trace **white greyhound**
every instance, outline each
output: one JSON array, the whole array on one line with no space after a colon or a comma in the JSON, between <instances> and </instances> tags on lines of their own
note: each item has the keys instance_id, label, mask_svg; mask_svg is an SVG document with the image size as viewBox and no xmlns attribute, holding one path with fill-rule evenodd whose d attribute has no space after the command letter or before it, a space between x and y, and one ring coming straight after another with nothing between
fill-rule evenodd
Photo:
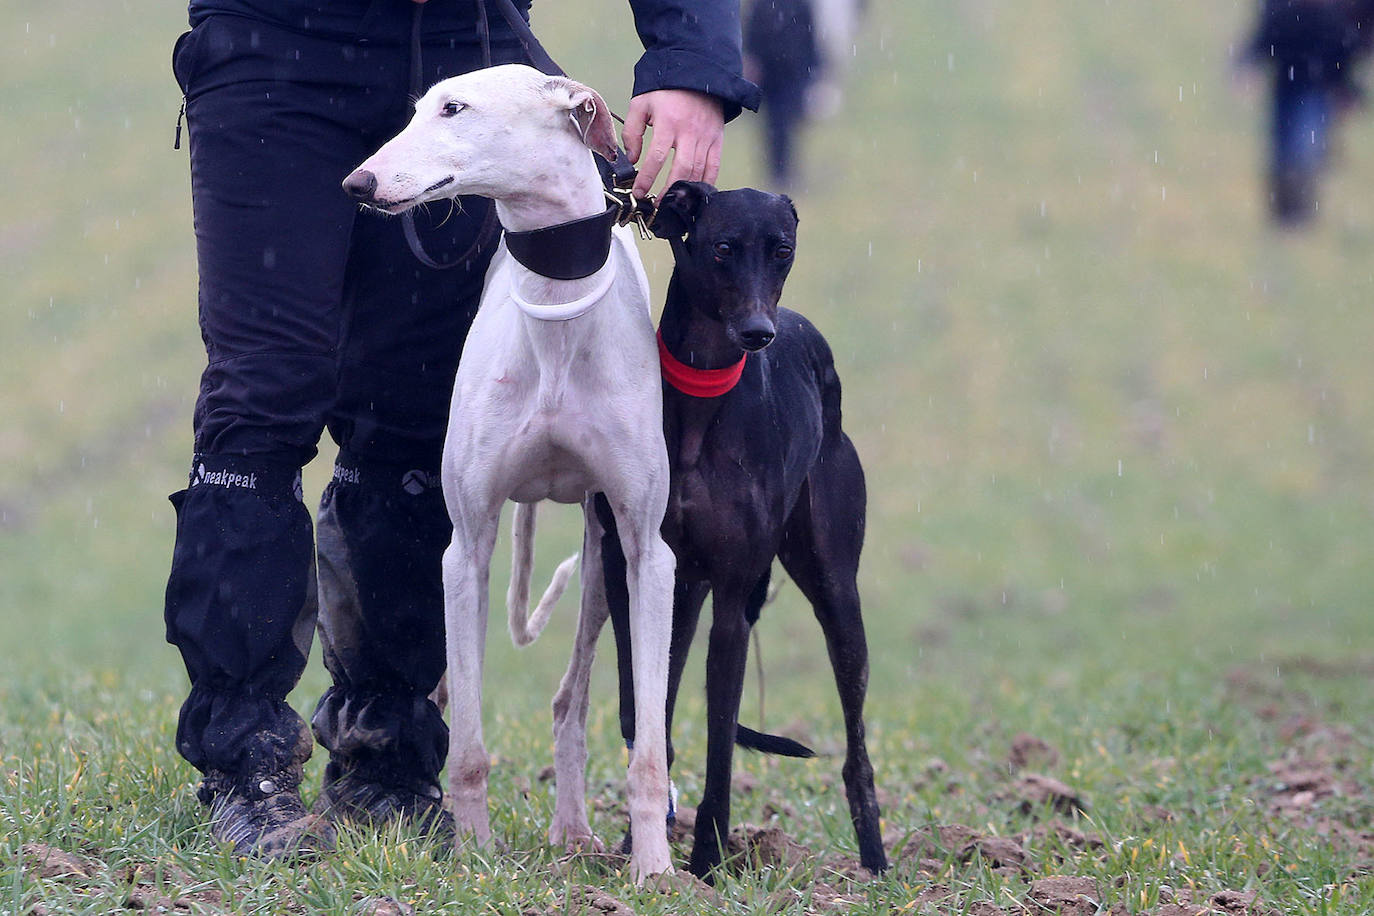
<instances>
[{"instance_id":1,"label":"white greyhound","mask_svg":"<svg viewBox=\"0 0 1374 916\"><path fill-rule=\"evenodd\" d=\"M449 688L452 716L449 759L451 799L457 828L485 843L491 836L487 799L489 764L481 723L481 682L487 618L489 567L504 501L517 501L515 575L511 593L512 633L520 643L541 627L547 600L527 627L524 621L533 502L582 502L586 519L581 621L604 620L605 599L592 493L604 492L615 515L629 564L637 738L628 769L633 880L671 871L665 824L668 789L664 720L674 558L660 534L670 476L662 431L660 374L646 277L629 229L615 229L606 263L582 279L558 280L534 272L515 260L504 241L494 256L458 369L443 459L443 489L455 531L443 559ZM616 145L608 108L595 90L521 65L505 65L443 80L419 99L412 122L345 179L345 190L371 207L395 214L422 203L471 193L492 199L507 232L524 232L601 214L608 208L591 150L613 155ZM574 662L554 699L556 802L549 841L573 846L596 845L585 811L586 676L596 634L580 621Z\"/></svg>"}]
</instances>

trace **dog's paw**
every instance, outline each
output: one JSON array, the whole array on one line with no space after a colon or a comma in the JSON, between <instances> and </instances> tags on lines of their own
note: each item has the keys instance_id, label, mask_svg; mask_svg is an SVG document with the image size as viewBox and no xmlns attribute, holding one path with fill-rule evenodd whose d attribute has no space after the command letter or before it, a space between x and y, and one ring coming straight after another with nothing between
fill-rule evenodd
<instances>
[{"instance_id":1,"label":"dog's paw","mask_svg":"<svg viewBox=\"0 0 1374 916\"><path fill-rule=\"evenodd\" d=\"M603 842L594 833L585 835L566 835L561 843L566 855L599 854L607 852Z\"/></svg>"}]
</instances>

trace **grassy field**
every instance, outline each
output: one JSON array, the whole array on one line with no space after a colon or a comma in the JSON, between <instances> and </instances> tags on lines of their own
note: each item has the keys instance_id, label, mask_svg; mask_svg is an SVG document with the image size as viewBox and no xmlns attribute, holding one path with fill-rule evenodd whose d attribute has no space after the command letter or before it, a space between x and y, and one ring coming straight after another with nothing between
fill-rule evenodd
<instances>
[{"instance_id":1,"label":"grassy field","mask_svg":"<svg viewBox=\"0 0 1374 916\"><path fill-rule=\"evenodd\" d=\"M548 703L567 654L573 613L562 611L538 645L517 654L493 626L487 709L494 819L508 851L444 853L407 837L347 833L337 854L304 870L242 862L208 845L193 794L195 775L171 747L185 676L159 620L174 517L164 497L183 480L200 352L185 152L170 149L179 100L167 61L184 18L176 3L12 0L2 11L0 155L11 175L0 239L0 640L0 913L388 913L391 899L422 913L1087 913L1374 913L1374 566L1374 312L1374 122L1362 115L1348 124L1316 225L1301 235L1267 229L1260 186L1261 94L1233 68L1252 3L871 0L842 116L817 124L807 140L798 262L784 299L827 332L845 382L847 423L869 472L870 522L862 585L872 654L869 724L893 869L879 880L858 875L839 775L842 729L819 633L795 588L785 587L760 626L768 705L749 691L743 718L808 739L828 754L807 763L740 755L735 816L746 848L712 894L633 890L619 861L562 858L541 841L552 808ZM543 2L534 13L555 57L624 108L632 40L621 1ZM600 665L591 728L594 823L604 837L620 836L623 769L609 665ZM687 801L698 796L705 741L699 657L679 708L677 780ZM758 183L756 125L732 126L723 185ZM576 518L549 511L541 555L555 559L575 542ZM317 655L293 700L307 710L326 684ZM666 246L643 245L657 290L667 282ZM323 485L328 454L309 468L308 487Z\"/></svg>"}]
</instances>

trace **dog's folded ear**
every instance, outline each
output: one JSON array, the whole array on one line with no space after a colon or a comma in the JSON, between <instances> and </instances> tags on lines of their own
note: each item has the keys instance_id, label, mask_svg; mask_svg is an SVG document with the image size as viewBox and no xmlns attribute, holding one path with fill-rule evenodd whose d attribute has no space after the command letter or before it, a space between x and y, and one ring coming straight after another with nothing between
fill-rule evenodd
<instances>
[{"instance_id":1,"label":"dog's folded ear","mask_svg":"<svg viewBox=\"0 0 1374 916\"><path fill-rule=\"evenodd\" d=\"M702 208L716 189L708 183L678 180L659 199L650 230L655 236L662 238L682 238L690 232Z\"/></svg>"},{"instance_id":2,"label":"dog's folded ear","mask_svg":"<svg viewBox=\"0 0 1374 916\"><path fill-rule=\"evenodd\" d=\"M556 106L567 112L572 124L584 144L597 154L610 161L615 159L618 151L618 145L608 105L594 89L566 77L551 77L545 85L545 89Z\"/></svg>"}]
</instances>

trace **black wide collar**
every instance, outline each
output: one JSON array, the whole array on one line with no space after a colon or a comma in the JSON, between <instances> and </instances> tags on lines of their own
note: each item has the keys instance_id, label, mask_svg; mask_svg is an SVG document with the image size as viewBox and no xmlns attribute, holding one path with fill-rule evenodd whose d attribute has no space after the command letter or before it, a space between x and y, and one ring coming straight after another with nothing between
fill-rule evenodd
<instances>
[{"instance_id":1,"label":"black wide collar","mask_svg":"<svg viewBox=\"0 0 1374 916\"><path fill-rule=\"evenodd\" d=\"M606 262L611 248L612 230L618 221L622 208L613 202L600 214L528 231L505 231L506 246L515 260L536 274L557 280L576 280L595 274Z\"/></svg>"}]
</instances>

